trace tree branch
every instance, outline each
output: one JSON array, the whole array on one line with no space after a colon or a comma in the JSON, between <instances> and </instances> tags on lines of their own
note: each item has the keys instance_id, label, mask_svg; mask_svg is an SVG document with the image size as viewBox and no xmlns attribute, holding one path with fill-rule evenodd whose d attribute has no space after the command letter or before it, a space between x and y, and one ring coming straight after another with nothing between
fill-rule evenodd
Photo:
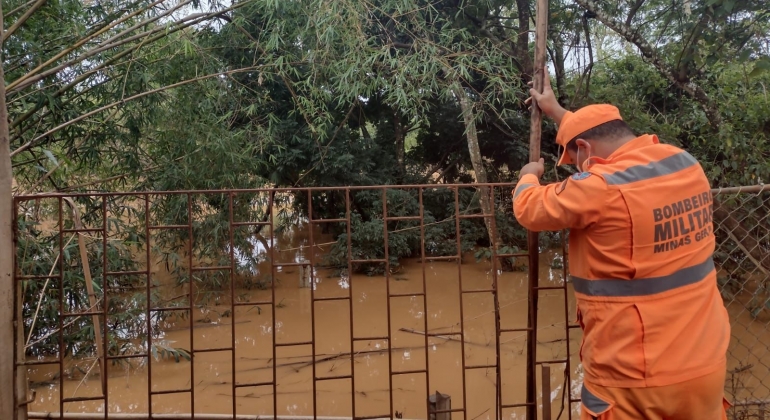
<instances>
[{"instance_id":1,"label":"tree branch","mask_svg":"<svg viewBox=\"0 0 770 420\"><path fill-rule=\"evenodd\" d=\"M647 0L637 0L637 2L632 6L626 19L625 24L626 26L630 26L634 17L645 2Z\"/></svg>"},{"instance_id":2,"label":"tree branch","mask_svg":"<svg viewBox=\"0 0 770 420\"><path fill-rule=\"evenodd\" d=\"M9 37L24 24L29 17L38 9L45 4L47 0L37 0L32 6L31 8L26 11L8 30L3 33L2 39L3 43Z\"/></svg>"},{"instance_id":3,"label":"tree branch","mask_svg":"<svg viewBox=\"0 0 770 420\"><path fill-rule=\"evenodd\" d=\"M84 119L109 109L143 97L158 93L188 84L220 76L256 70L272 66L272 64L265 64L267 65L252 66L229 71L210 74L183 81L151 90L143 92L98 108L59 125L34 138L18 148L11 153L12 157L28 149L33 146L42 139Z\"/></svg>"},{"instance_id":4,"label":"tree branch","mask_svg":"<svg viewBox=\"0 0 770 420\"><path fill-rule=\"evenodd\" d=\"M136 16L144 12L149 8L161 3L166 0L158 0L147 8L143 8L105 25L98 30L88 35L80 40L70 47L61 51L53 57L11 83L5 89L9 92L21 83L30 78L46 67L52 64L58 60L76 50L89 41L131 18Z\"/></svg>"},{"instance_id":5,"label":"tree branch","mask_svg":"<svg viewBox=\"0 0 770 420\"><path fill-rule=\"evenodd\" d=\"M717 107L713 103L704 90L693 82L685 83L680 81L677 76L675 69L671 68L658 54L655 48L639 35L640 34L627 25L610 16L600 9L594 0L575 0L579 5L595 15L598 20L631 43L635 45L640 51L643 57L649 62L668 80L686 93L697 102L700 104L707 116L712 126L717 128L721 123L722 119Z\"/></svg>"}]
</instances>

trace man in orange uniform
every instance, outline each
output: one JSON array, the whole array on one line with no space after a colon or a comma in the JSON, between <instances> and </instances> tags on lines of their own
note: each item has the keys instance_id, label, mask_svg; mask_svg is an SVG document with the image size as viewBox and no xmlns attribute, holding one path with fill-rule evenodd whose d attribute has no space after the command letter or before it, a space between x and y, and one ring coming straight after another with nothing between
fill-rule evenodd
<instances>
[{"instance_id":1,"label":"man in orange uniform","mask_svg":"<svg viewBox=\"0 0 770 420\"><path fill-rule=\"evenodd\" d=\"M541 186L539 180L544 170L543 160L523 166L513 197L514 215L523 226L534 231L569 229L569 267L577 301L578 321L584 333L580 353L584 369L581 419L725 420L728 404L723 394L730 329L728 315L717 287L715 267L712 258L715 246L712 218L712 200L709 181L696 159L682 149L660 143L655 135L636 136L621 117L617 108L610 105L590 105L571 113L558 106L546 73L544 93L529 91L539 107L559 125L556 142L566 150L557 165L576 164L579 172L560 183Z\"/></svg>"}]
</instances>

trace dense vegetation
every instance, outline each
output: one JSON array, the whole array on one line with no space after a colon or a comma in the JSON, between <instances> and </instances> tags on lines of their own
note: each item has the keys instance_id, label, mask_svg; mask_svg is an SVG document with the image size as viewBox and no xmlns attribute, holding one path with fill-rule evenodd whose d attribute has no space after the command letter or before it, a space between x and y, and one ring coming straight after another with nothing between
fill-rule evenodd
<instances>
[{"instance_id":1,"label":"dense vegetation","mask_svg":"<svg viewBox=\"0 0 770 420\"><path fill-rule=\"evenodd\" d=\"M529 111L523 103L532 74L534 0L240 0L231 4L187 0L77 1L3 1L6 33L2 53L9 124L0 131L0 174L4 249L10 249L10 169L16 194L48 192L155 191L239 188L511 182L528 158ZM551 0L548 36L549 67L560 102L571 108L600 101L616 104L635 131L659 134L662 140L684 147L700 159L715 186L750 185L770 179L770 37L770 2L722 0L635 0L631 1ZM173 225L193 221L195 258L228 261L230 205L237 220L263 221L278 207L282 227L307 217L307 194L235 194L202 194L153 197L147 207L142 199L77 199L87 226L109 225L108 271L140 269L129 254L150 248L176 270L181 285L193 278L203 290L222 290L228 280L216 275L189 276L184 264L187 230L162 231L147 244L144 220ZM59 217L57 200L21 202L17 254L25 275L48 275L59 262L59 243L67 242L61 265L67 267L62 298L68 312L84 311L89 307L76 243L42 228L41 223ZM492 209L485 189L461 189L457 208L452 190L424 190L427 253L440 256L455 253L454 212L495 212L499 251L512 252L526 244L525 235L512 218L509 195L498 196ZM143 276L104 276L100 241L89 244L95 287L121 291L121 298L110 299L110 353L139 351L126 343L147 333L138 309L147 304ZM41 342L31 353L46 356L57 348L58 288L32 280L24 284L24 315L28 329L37 320L28 342ZM374 192L351 193L353 257L383 258L382 196ZM388 224L392 270L397 270L401 258L420 255L420 241L416 221ZM478 218L462 220L464 250L489 248L491 227ZM314 218L338 218L346 212L344 193L313 195ZM73 355L94 352L83 340L94 335L85 316L69 324L65 342ZM419 214L417 191L390 190L387 199L394 217ZM543 132L543 154L549 166L546 177L552 181L570 174L568 168L555 169L554 126L548 121ZM325 263L340 269L347 267L347 234L344 224L327 227L339 241ZM233 231L237 251L246 255L268 234L259 228ZM382 265L360 264L353 269L370 274L383 272ZM253 259L237 269L254 274L261 261ZM153 306L175 304L152 294ZM71 227L68 209L63 206L64 221Z\"/></svg>"}]
</instances>

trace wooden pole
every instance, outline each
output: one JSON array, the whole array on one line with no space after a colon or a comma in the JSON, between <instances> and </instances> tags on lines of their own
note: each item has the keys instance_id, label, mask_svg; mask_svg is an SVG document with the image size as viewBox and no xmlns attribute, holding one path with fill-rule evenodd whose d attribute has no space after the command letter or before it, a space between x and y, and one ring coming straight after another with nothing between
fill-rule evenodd
<instances>
[{"instance_id":1,"label":"wooden pole","mask_svg":"<svg viewBox=\"0 0 770 420\"><path fill-rule=\"evenodd\" d=\"M528 324L527 361L527 381L526 388L527 405L526 419L531 420L537 419L536 392L536 359L538 295L539 277L539 234L531 231L528 233L529 267L528 295L529 301ZM536 8L535 47L535 56L533 74L533 88L542 93L544 82L544 71L546 59L546 46L548 11L548 0L537 0ZM529 162L537 162L540 158L541 152L540 147L541 137L542 113L533 97L531 111L531 120L529 150Z\"/></svg>"}]
</instances>

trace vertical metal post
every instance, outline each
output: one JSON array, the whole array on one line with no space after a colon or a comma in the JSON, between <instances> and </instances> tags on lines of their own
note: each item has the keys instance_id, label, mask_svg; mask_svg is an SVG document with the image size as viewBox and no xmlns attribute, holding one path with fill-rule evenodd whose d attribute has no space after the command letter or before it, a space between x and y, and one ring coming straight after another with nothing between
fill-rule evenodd
<instances>
[{"instance_id":1,"label":"vertical metal post","mask_svg":"<svg viewBox=\"0 0 770 420\"><path fill-rule=\"evenodd\" d=\"M350 188L345 188L345 214L347 249L347 269L348 291L349 316L350 349L351 383L351 418L356 418L356 407L355 402L356 398L355 373L355 350L354 327L353 312L354 308L353 299L353 287L352 240L351 236L352 232L351 221L351 203Z\"/></svg>"},{"instance_id":2,"label":"vertical metal post","mask_svg":"<svg viewBox=\"0 0 770 420\"><path fill-rule=\"evenodd\" d=\"M455 208L454 209L455 216L456 244L457 254L458 286L459 294L460 340L462 375L462 384L463 394L462 398L463 404L463 419L468 420L468 403L466 387L467 383L466 378L466 364L465 341L464 316L464 309L462 271L462 246L460 218L459 189L456 185L454 191ZM491 242L495 238L490 238ZM482 208L482 213L485 211Z\"/></svg>"},{"instance_id":3,"label":"vertical metal post","mask_svg":"<svg viewBox=\"0 0 770 420\"><path fill-rule=\"evenodd\" d=\"M535 420L537 409L536 402L536 379L535 375L538 297L539 277L539 238L537 232L528 232L529 271L528 294L529 300L527 358L527 382L526 386L527 402L527 420ZM536 22L535 53L533 81L533 88L539 92L543 90L547 29L548 7L548 0L537 0L536 13ZM529 157L530 162L538 161L540 157L540 150L542 114L534 99L531 109L531 117Z\"/></svg>"},{"instance_id":4,"label":"vertical metal post","mask_svg":"<svg viewBox=\"0 0 770 420\"><path fill-rule=\"evenodd\" d=\"M151 287L152 279L152 255L151 244L150 195L144 193L144 213L145 235L146 282L146 297L147 307L145 317L146 315L147 342L146 346L147 362L147 393L148 415L152 419L153 407L153 394L152 351L152 291ZM192 310L189 315L192 317Z\"/></svg>"},{"instance_id":5,"label":"vertical metal post","mask_svg":"<svg viewBox=\"0 0 770 420\"><path fill-rule=\"evenodd\" d=\"M313 420L317 419L317 376L316 353L316 336L315 313L315 278L314 273L315 261L314 257L315 251L313 214L312 207L312 190L307 190L307 212L309 232L309 255L307 259L303 254L303 264L309 261L309 265L301 265L300 270L303 276L305 276L304 268L309 270L310 303L311 307L310 315L311 333L311 351L312 373L312 400ZM275 418L278 417L276 412Z\"/></svg>"},{"instance_id":6,"label":"vertical metal post","mask_svg":"<svg viewBox=\"0 0 770 420\"><path fill-rule=\"evenodd\" d=\"M543 420L552 420L551 407L551 399L550 395L551 391L550 376L550 367L548 364L544 364L541 366L542 378L541 382L542 402L542 416Z\"/></svg>"},{"instance_id":7,"label":"vertical metal post","mask_svg":"<svg viewBox=\"0 0 770 420\"><path fill-rule=\"evenodd\" d=\"M389 402L389 415L392 419L394 414L393 403L393 370L392 361L393 357L392 352L393 347L391 319L391 304L390 281L390 268L388 224L387 188L382 188L382 208L384 244L385 275L386 295L387 336L388 346L388 372L389 390L388 394Z\"/></svg>"},{"instance_id":8,"label":"vertical metal post","mask_svg":"<svg viewBox=\"0 0 770 420\"><path fill-rule=\"evenodd\" d=\"M108 314L108 275L107 240L108 236L107 207L107 202L111 196L107 195L102 197L102 300L103 322L99 324L99 315L94 315L94 332L96 340L102 342L97 344L97 351L101 346L100 362L104 411L104 418L108 419L109 413L108 362L107 364L108 343L108 332L107 328ZM89 275L85 278L90 288L88 291L90 295L94 294L89 271ZM87 253L83 258L83 269L87 268L86 262L88 259ZM95 304L91 303L92 311L96 311ZM83 236L79 233L79 239L82 240ZM97 334L98 329L103 330Z\"/></svg>"},{"instance_id":9,"label":"vertical metal post","mask_svg":"<svg viewBox=\"0 0 770 420\"><path fill-rule=\"evenodd\" d=\"M237 414L237 394L236 355L236 319L235 291L236 269L234 249L235 245L235 226L234 215L233 192L229 192L228 197L228 211L229 215L228 220L229 242L230 290L231 342L231 394L232 412L234 418Z\"/></svg>"},{"instance_id":10,"label":"vertical metal post","mask_svg":"<svg viewBox=\"0 0 770 420\"><path fill-rule=\"evenodd\" d=\"M426 266L425 261L426 257L425 248L425 232L424 213L423 188L419 188L418 197L419 202L420 230L420 260L422 277L423 295L423 312L424 332L425 370L426 394L430 394L429 356L429 333L427 299L427 289ZM432 416L431 412L435 410L431 410L430 402L427 406L427 417L429 420Z\"/></svg>"},{"instance_id":11,"label":"vertical metal post","mask_svg":"<svg viewBox=\"0 0 770 420\"><path fill-rule=\"evenodd\" d=\"M497 250L498 238L493 238L491 243L492 278L493 280L492 289L494 309L495 325L495 339L496 343L495 354L495 379L496 391L495 406L496 414L495 418L502 418L502 397L501 348L501 325L500 312L498 270L498 259ZM497 235L496 220L496 210L495 187L489 188L490 198L490 206L493 215L491 219L492 233Z\"/></svg>"},{"instance_id":12,"label":"vertical metal post","mask_svg":"<svg viewBox=\"0 0 770 420\"><path fill-rule=\"evenodd\" d=\"M63 216L63 200L59 196L58 203L58 239L59 257L58 261L59 265L59 279L58 302L59 306L58 323L58 339L59 349L58 354L59 376L58 380L59 402L59 413L64 413L64 381L65 377L63 365L64 365L64 324L63 320L65 311L64 302L64 245L63 237L64 233Z\"/></svg>"},{"instance_id":13,"label":"vertical metal post","mask_svg":"<svg viewBox=\"0 0 770 420\"><path fill-rule=\"evenodd\" d=\"M267 208L271 213L268 215L270 235L270 239L269 243L270 247L269 255L271 270L270 274L271 286L271 308L272 330L272 358L273 418L278 418L277 385L278 381L277 374L277 348L276 344L277 340L276 305L276 295L275 291L276 281L276 260L277 256L275 250L277 243L275 236L275 231L274 220L272 212L275 204L275 190L271 190L269 197L269 204Z\"/></svg>"},{"instance_id":14,"label":"vertical metal post","mask_svg":"<svg viewBox=\"0 0 770 420\"><path fill-rule=\"evenodd\" d=\"M193 217L192 206L193 196L189 192L186 194L187 202L187 212L188 218L187 222L189 249L188 268L189 313L190 350L191 361L190 364L190 401L191 419L195 418L195 371L194 366L197 359L195 357L194 332L194 310L195 306L194 289L194 278L193 274L194 270L193 258L194 242ZM151 353L151 349L147 351Z\"/></svg>"},{"instance_id":15,"label":"vertical metal post","mask_svg":"<svg viewBox=\"0 0 770 420\"><path fill-rule=\"evenodd\" d=\"M12 265L13 269L11 276L8 280L13 282L15 292L13 329L15 329L14 335L16 342L14 349L15 355L14 359L16 364L14 368L13 375L15 386L11 392L15 392L14 398L10 401L18 402L14 408L14 418L18 420L26 420L28 411L29 401L27 397L27 368L21 364L25 362L25 355L26 349L24 335L23 310L23 283L16 279L19 270L16 256L16 252L18 245L18 202L14 199L12 205Z\"/></svg>"}]
</instances>

